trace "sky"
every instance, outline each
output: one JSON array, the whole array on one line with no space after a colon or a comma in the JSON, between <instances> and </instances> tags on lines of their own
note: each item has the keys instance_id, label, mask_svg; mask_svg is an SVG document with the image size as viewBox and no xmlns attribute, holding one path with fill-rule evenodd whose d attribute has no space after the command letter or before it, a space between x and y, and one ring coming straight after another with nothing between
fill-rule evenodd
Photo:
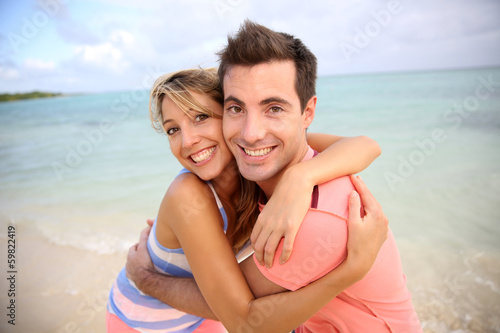
<instances>
[{"instance_id":1,"label":"sky","mask_svg":"<svg viewBox=\"0 0 500 333\"><path fill-rule=\"evenodd\" d=\"M228 34L234 33L246 18L275 30L290 33L301 39L318 58L320 76L384 72L430 70L500 66L500 0L382 0L320 1L218 0L157 1L149 0L0 0L0 92L23 92L36 90L67 93L86 93L119 91L150 87L152 80L164 73L197 66L217 66L216 52L224 46Z\"/></svg>"}]
</instances>

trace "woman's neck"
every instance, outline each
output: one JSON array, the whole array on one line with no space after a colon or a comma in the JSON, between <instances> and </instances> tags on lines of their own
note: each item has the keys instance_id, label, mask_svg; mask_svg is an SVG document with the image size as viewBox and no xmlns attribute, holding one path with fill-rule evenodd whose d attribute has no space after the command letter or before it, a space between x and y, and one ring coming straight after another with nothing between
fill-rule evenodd
<instances>
[{"instance_id":1,"label":"woman's neck","mask_svg":"<svg viewBox=\"0 0 500 333\"><path fill-rule=\"evenodd\" d=\"M230 202L234 208L238 201L239 195L235 195L240 189L240 180L239 171L236 163L233 159L228 165L221 173L220 175L213 179L211 181L217 193L222 200L226 202Z\"/></svg>"}]
</instances>

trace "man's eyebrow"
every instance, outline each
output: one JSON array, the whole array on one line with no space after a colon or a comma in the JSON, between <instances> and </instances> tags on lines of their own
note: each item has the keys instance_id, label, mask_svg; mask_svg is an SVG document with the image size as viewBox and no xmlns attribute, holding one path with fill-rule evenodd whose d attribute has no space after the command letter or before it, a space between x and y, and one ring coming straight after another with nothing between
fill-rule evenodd
<instances>
[{"instance_id":1,"label":"man's eyebrow","mask_svg":"<svg viewBox=\"0 0 500 333\"><path fill-rule=\"evenodd\" d=\"M230 102L234 102L242 106L246 105L245 104L244 102L235 97L231 95L227 97L224 100L224 104Z\"/></svg>"},{"instance_id":2,"label":"man's eyebrow","mask_svg":"<svg viewBox=\"0 0 500 333\"><path fill-rule=\"evenodd\" d=\"M272 96L274 97L270 97L263 100L258 104L262 105L266 105L271 103L275 103L284 104L290 106L291 106L291 103L284 99L279 97L276 97Z\"/></svg>"},{"instance_id":3,"label":"man's eyebrow","mask_svg":"<svg viewBox=\"0 0 500 333\"><path fill-rule=\"evenodd\" d=\"M287 105L291 106L291 103L284 99L279 97L272 96L265 99L259 102L259 105L266 105L272 103L278 103ZM235 97L230 95L231 96L226 97L224 101L224 103L230 102L234 102L241 105L241 106L245 106L244 102Z\"/></svg>"}]
</instances>

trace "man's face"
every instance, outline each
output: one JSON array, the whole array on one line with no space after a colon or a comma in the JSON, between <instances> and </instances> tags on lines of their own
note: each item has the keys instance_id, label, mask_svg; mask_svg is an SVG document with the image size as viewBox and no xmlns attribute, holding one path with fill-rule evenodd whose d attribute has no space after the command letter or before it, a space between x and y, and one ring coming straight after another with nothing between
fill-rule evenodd
<instances>
[{"instance_id":1,"label":"man's face","mask_svg":"<svg viewBox=\"0 0 500 333\"><path fill-rule=\"evenodd\" d=\"M300 102L295 87L296 70L293 61L275 61L250 67L246 66L234 66L229 69L223 81L225 97L224 105L223 128L224 136L231 151L234 155L241 173L247 179L258 182L277 181L288 167L300 161L307 149L307 143L305 139L305 131L313 119L316 97L311 98L303 114L301 113Z\"/></svg>"}]
</instances>

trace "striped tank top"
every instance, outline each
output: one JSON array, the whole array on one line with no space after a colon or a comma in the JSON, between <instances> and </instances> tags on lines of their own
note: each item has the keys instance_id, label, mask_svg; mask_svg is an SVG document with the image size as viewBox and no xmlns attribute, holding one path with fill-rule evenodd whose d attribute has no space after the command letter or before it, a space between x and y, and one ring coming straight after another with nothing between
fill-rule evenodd
<instances>
[{"instance_id":1,"label":"striped tank top","mask_svg":"<svg viewBox=\"0 0 500 333\"><path fill-rule=\"evenodd\" d=\"M186 333L202 331L198 329L206 319L180 311L156 299L141 292L132 281L126 277L125 268L123 268L111 289L107 307L109 312L120 318L124 323L138 331L147 333L170 332ZM158 272L168 275L182 277L193 277L189 264L182 248L170 249L161 245L156 238L156 220L155 220L147 244L148 250L155 268ZM224 232L226 232L228 223L226 213L211 183L206 181L213 193L224 222ZM238 261L242 261L253 253L249 241L246 246L237 254ZM184 168L179 174L190 172ZM220 331L225 332L221 323Z\"/></svg>"}]
</instances>

